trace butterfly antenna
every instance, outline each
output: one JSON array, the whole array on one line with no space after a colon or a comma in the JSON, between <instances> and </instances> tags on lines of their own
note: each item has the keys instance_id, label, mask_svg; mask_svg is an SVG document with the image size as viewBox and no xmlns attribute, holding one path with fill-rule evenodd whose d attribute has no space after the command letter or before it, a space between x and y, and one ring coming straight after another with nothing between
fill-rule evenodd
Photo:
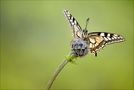
<instances>
[{"instance_id":1,"label":"butterfly antenna","mask_svg":"<svg viewBox=\"0 0 134 90\"><path fill-rule=\"evenodd\" d=\"M89 17L88 19L87 17L86 22L85 30L87 30L87 26L89 22Z\"/></svg>"}]
</instances>

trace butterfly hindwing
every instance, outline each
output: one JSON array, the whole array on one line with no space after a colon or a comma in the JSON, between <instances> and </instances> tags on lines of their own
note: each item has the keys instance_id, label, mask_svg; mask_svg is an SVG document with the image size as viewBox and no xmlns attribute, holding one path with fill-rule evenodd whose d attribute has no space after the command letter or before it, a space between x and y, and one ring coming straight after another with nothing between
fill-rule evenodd
<instances>
[{"instance_id":1,"label":"butterfly hindwing","mask_svg":"<svg viewBox=\"0 0 134 90\"><path fill-rule=\"evenodd\" d=\"M124 40L123 36L113 33L103 32L95 32L98 33L99 36L103 37L105 42L107 43L105 44L111 44L120 42L124 41Z\"/></svg>"},{"instance_id":2,"label":"butterfly hindwing","mask_svg":"<svg viewBox=\"0 0 134 90\"><path fill-rule=\"evenodd\" d=\"M110 44L124 41L124 38L120 35L112 33L102 32L90 32L92 33L88 33L88 38L90 43L89 46L91 53L95 53L102 48L107 44Z\"/></svg>"},{"instance_id":3,"label":"butterfly hindwing","mask_svg":"<svg viewBox=\"0 0 134 90\"><path fill-rule=\"evenodd\" d=\"M68 10L64 10L64 14L68 21L69 21L70 25L71 26L73 30L73 34L74 38L82 38L82 33L83 33L82 29L76 19L70 14Z\"/></svg>"}]
</instances>

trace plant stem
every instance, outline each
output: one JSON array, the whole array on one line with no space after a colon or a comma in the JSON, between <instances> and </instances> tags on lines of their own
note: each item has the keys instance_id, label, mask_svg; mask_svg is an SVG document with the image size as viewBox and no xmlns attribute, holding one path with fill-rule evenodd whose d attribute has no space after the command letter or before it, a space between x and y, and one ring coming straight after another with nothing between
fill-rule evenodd
<instances>
[{"instance_id":1,"label":"plant stem","mask_svg":"<svg viewBox=\"0 0 134 90\"><path fill-rule=\"evenodd\" d=\"M69 61L68 60L64 60L58 67L54 73L52 77L49 81L47 85L46 90L50 90L51 87L56 78L61 71L64 67Z\"/></svg>"},{"instance_id":2,"label":"plant stem","mask_svg":"<svg viewBox=\"0 0 134 90\"><path fill-rule=\"evenodd\" d=\"M65 66L65 64L66 66L68 62L70 62L75 58L77 58L75 56L71 55L68 57L58 66L53 75L48 82L47 87L46 85L46 90L50 90L55 80L61 71Z\"/></svg>"}]
</instances>

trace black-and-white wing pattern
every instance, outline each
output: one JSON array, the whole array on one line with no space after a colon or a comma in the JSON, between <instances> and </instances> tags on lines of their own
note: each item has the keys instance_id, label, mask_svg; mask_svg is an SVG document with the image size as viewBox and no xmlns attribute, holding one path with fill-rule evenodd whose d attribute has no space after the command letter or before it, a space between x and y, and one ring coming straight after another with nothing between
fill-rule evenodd
<instances>
[{"instance_id":1,"label":"black-and-white wing pattern","mask_svg":"<svg viewBox=\"0 0 134 90\"><path fill-rule=\"evenodd\" d=\"M76 19L70 14L68 10L64 10L64 14L67 19L69 22L73 30L73 34L74 38L79 38L83 40L88 42L88 46L90 47L88 47L90 52L95 54L96 57L97 55L97 51L98 51L102 48L108 44L116 43L124 41L124 40L123 36L117 34L105 32L92 32L88 33L86 30L86 33L84 29L83 31Z\"/></svg>"},{"instance_id":2,"label":"black-and-white wing pattern","mask_svg":"<svg viewBox=\"0 0 134 90\"><path fill-rule=\"evenodd\" d=\"M73 30L73 34L74 38L82 38L83 37L82 34L83 36L82 32L83 33L82 29L76 19L70 14L68 10L64 10L64 14L70 24L70 26L71 26Z\"/></svg>"},{"instance_id":3,"label":"black-and-white wing pattern","mask_svg":"<svg viewBox=\"0 0 134 90\"><path fill-rule=\"evenodd\" d=\"M112 33L104 32L90 32L92 33L88 33L89 47L89 48L91 52L91 53L95 53L95 55L97 55L97 51L99 50L108 44L111 44L120 42L124 41L124 38L120 35Z\"/></svg>"}]
</instances>

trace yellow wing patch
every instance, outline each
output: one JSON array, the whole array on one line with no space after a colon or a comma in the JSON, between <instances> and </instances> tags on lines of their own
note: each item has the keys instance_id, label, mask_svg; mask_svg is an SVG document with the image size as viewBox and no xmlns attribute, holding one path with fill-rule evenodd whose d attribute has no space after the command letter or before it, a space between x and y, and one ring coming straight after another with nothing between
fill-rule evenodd
<instances>
[{"instance_id":1,"label":"yellow wing patch","mask_svg":"<svg viewBox=\"0 0 134 90\"><path fill-rule=\"evenodd\" d=\"M89 40L90 44L89 43L89 48L91 52L91 53L95 53L97 51L101 48L105 47L104 46L105 41L104 41L103 37L99 36L90 36Z\"/></svg>"}]
</instances>

